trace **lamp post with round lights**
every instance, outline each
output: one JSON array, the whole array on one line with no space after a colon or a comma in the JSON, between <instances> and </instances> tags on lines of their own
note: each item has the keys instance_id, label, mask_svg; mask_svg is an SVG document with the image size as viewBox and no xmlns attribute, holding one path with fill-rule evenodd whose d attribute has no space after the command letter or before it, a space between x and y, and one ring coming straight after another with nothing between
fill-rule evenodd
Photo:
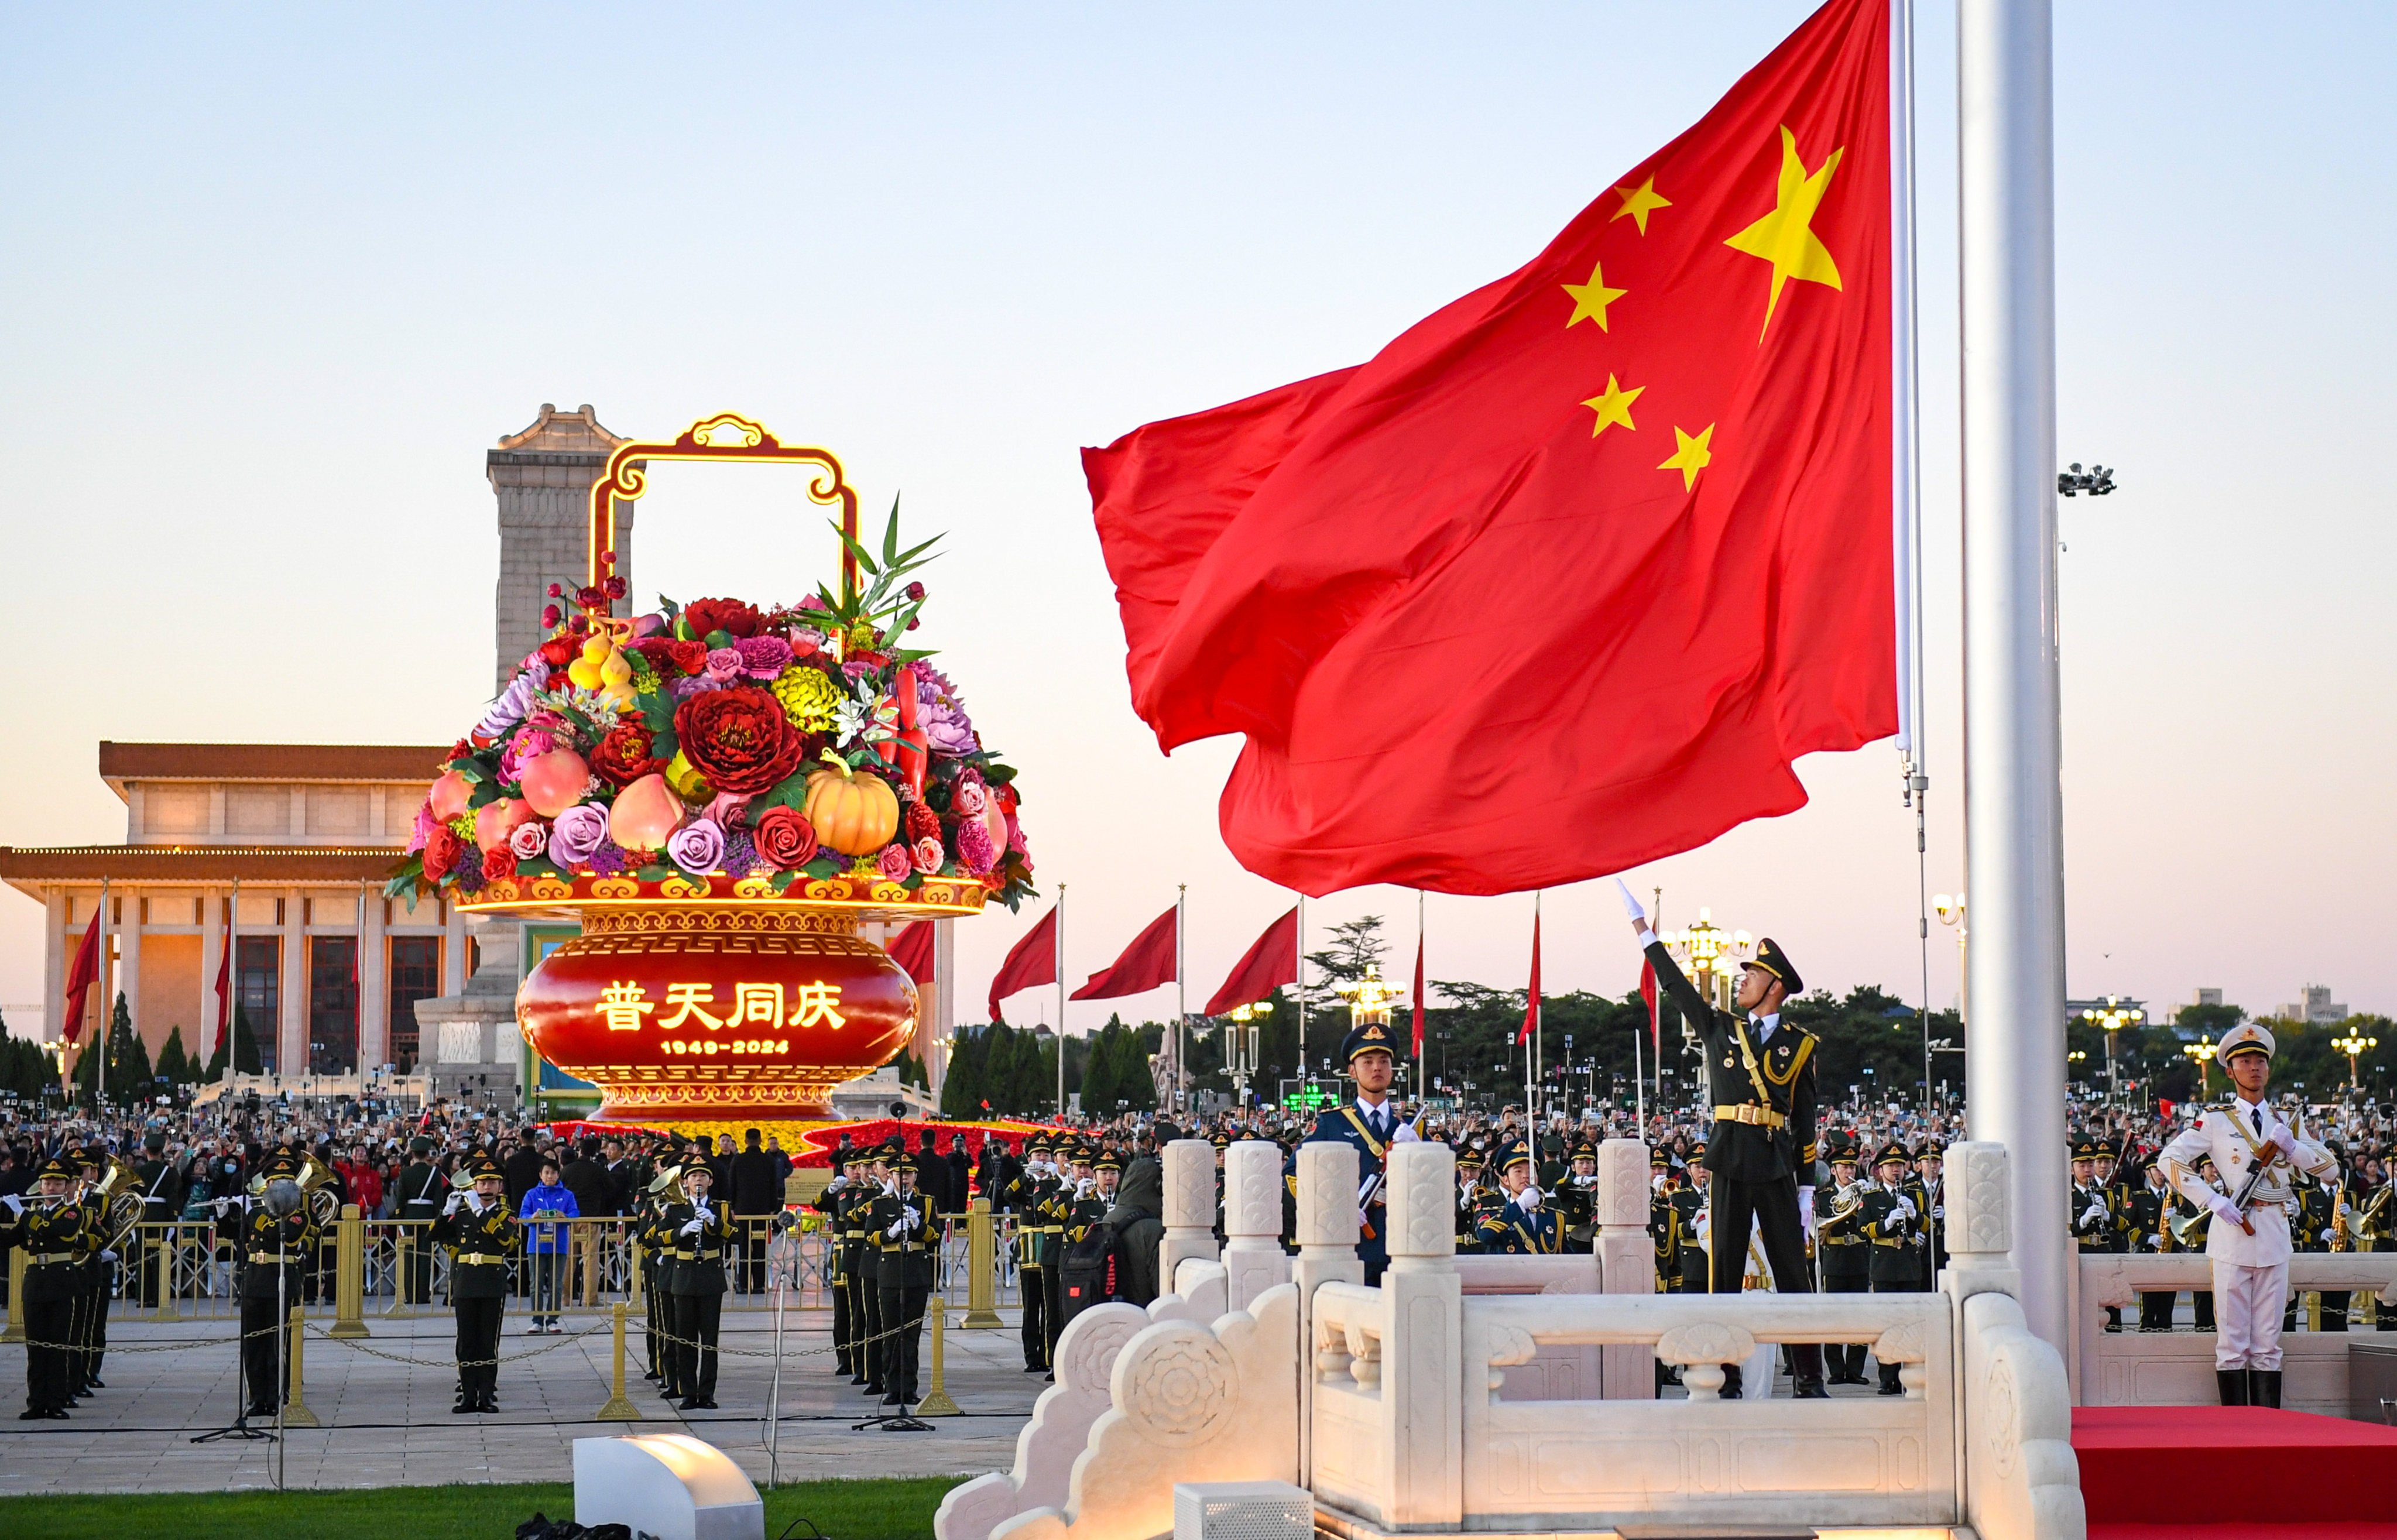
<instances>
[{"instance_id":1,"label":"lamp post with round lights","mask_svg":"<svg viewBox=\"0 0 2397 1540\"><path fill-rule=\"evenodd\" d=\"M2360 1036L2350 1031L2347 1036L2333 1038L2331 1042L2333 1049L2348 1056L2350 1063L2350 1091L2360 1090L2360 1075L2359 1061L2362 1054L2377 1047L2377 1037Z\"/></svg>"},{"instance_id":2,"label":"lamp post with round lights","mask_svg":"<svg viewBox=\"0 0 2397 1540\"><path fill-rule=\"evenodd\" d=\"M1260 1063L1261 1035L1264 1020L1271 1014L1274 1002L1268 998L1235 1007L1226 1013L1230 1024L1227 1041L1229 1067L1234 1081L1238 1105L1246 1105L1250 1079L1257 1072Z\"/></svg>"},{"instance_id":3,"label":"lamp post with round lights","mask_svg":"<svg viewBox=\"0 0 2397 1540\"><path fill-rule=\"evenodd\" d=\"M2103 1006L2084 1009L2082 1013L2082 1019L2101 1028L2105 1032L2109 1103L2119 1097L2119 1086L2116 1065L2115 1034L2125 1026L2144 1023L2144 1011L2124 1006L2118 996L2109 995Z\"/></svg>"},{"instance_id":4,"label":"lamp post with round lights","mask_svg":"<svg viewBox=\"0 0 2397 1540\"><path fill-rule=\"evenodd\" d=\"M1731 979L1753 949L1753 938L1745 930L1726 931L1712 924L1709 907L1701 906L1695 925L1660 937L1687 966L1701 995L1720 1008L1729 1008Z\"/></svg>"},{"instance_id":5,"label":"lamp post with round lights","mask_svg":"<svg viewBox=\"0 0 2397 1540\"><path fill-rule=\"evenodd\" d=\"M1933 896L1934 914L1941 923L1955 930L1959 953L1959 1010L1960 1024L1969 1020L1969 972L1966 966L1967 951L1966 900L1962 894L1939 893Z\"/></svg>"},{"instance_id":6,"label":"lamp post with round lights","mask_svg":"<svg viewBox=\"0 0 2397 1540\"><path fill-rule=\"evenodd\" d=\"M2204 1036L2198 1043L2183 1045L2181 1051L2198 1065L2201 1077L2201 1102L2210 1096L2210 1078L2208 1067L2216 1057L2216 1049L2209 1036Z\"/></svg>"}]
</instances>

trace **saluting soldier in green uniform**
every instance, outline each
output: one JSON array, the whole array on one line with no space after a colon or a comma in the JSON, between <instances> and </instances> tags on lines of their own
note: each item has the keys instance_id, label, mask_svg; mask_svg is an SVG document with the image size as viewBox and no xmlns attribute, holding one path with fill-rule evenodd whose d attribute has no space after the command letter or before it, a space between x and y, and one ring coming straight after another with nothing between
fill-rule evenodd
<instances>
[{"instance_id":1,"label":"saluting soldier in green uniform","mask_svg":"<svg viewBox=\"0 0 2397 1540\"><path fill-rule=\"evenodd\" d=\"M503 1313L509 1287L508 1264L522 1243L522 1224L504 1202L504 1176L500 1165L486 1153L478 1153L469 1165L472 1191L452 1191L434 1225L433 1239L455 1248L449 1278L449 1292L457 1323L455 1354L458 1369L458 1399L452 1413L496 1413L496 1373Z\"/></svg>"},{"instance_id":2,"label":"saluting soldier in green uniform","mask_svg":"<svg viewBox=\"0 0 2397 1540\"><path fill-rule=\"evenodd\" d=\"M727 1248L733 1243L733 1221L727 1205L710 1199L714 1172L706 1163L695 1159L681 1172L682 1199L663 1208L657 1230L670 1248L662 1253L661 1280L671 1304L669 1358L678 1365L673 1382L683 1393L680 1411L715 1410L722 1299L729 1287L726 1272Z\"/></svg>"},{"instance_id":3,"label":"saluting soldier in green uniform","mask_svg":"<svg viewBox=\"0 0 2397 1540\"><path fill-rule=\"evenodd\" d=\"M64 1420L74 1399L71 1376L73 1318L82 1263L103 1244L92 1212L74 1199L75 1171L65 1158L54 1155L39 1169L36 1196L25 1199L10 1194L4 1201L9 1217L0 1231L0 1259L14 1246L27 1252L21 1301L22 1321L27 1346L27 1405L20 1420Z\"/></svg>"}]
</instances>

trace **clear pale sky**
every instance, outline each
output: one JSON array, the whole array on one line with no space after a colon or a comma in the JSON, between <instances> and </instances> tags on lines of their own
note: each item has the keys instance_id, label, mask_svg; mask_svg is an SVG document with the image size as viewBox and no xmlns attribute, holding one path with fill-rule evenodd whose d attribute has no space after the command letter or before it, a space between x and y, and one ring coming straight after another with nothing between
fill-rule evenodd
<instances>
[{"instance_id":1,"label":"clear pale sky","mask_svg":"<svg viewBox=\"0 0 2397 1540\"><path fill-rule=\"evenodd\" d=\"M1359 360L1436 306L1520 263L1622 171L1698 117L1809 6L1574 6L10 7L0 21L0 576L13 638L0 844L120 839L124 810L96 777L99 739L449 742L488 693L497 536L482 451L552 400L649 436L728 408L840 451L874 511L903 489L910 529L951 531L925 624L988 739L1021 765L1039 881L1066 881L1074 983L1189 885L1192 1007L1289 898L1234 866L1213 823L1231 742L1161 756L1127 704L1120 639L1075 452L1145 422ZM2058 7L2059 457L2120 467L2119 495L2064 504L2063 613L2070 988L2179 1002L2204 984L2261 1013L2320 981L2355 1009L2397 1010L2388 960L2397 923L2391 497L2381 462L2390 439L2397 13L2378 7L2106 3ZM1921 994L1914 854L1890 746L1804 763L1812 806L1632 875L1678 924L1695 910L1779 938L1813 983ZM1931 4L1920 20L1925 472L1934 779L1929 887L1959 887L1952 10ZM639 515L638 589L794 598L830 569L830 539L777 486L664 473ZM1638 969L1610 890L1591 883L1547 897L1547 986L1623 992ZM1431 974L1520 986L1532 899L1431 899ZM40 998L38 911L0 895L0 1004ZM960 1008L970 1013L1031 909L961 927ZM1310 923L1386 913L1410 965L1413 896L1371 889L1309 905ZM1954 1000L1953 937L1933 925L1929 997ZM1124 1003L1128 1015L1170 1013L1171 991Z\"/></svg>"}]
</instances>

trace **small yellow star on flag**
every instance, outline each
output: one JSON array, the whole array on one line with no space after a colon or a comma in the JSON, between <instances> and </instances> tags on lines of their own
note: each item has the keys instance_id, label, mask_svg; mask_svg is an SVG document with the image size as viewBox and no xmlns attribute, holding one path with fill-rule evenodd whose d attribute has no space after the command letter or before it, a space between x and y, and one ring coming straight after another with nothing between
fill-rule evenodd
<instances>
[{"instance_id":1,"label":"small yellow star on flag","mask_svg":"<svg viewBox=\"0 0 2397 1540\"><path fill-rule=\"evenodd\" d=\"M1629 408L1646 387L1622 388L1614 375L1610 372L1604 393L1600 396L1587 399L1582 404L1597 412L1591 436L1599 436L1610 426L1618 424L1637 432Z\"/></svg>"},{"instance_id":2,"label":"small yellow star on flag","mask_svg":"<svg viewBox=\"0 0 2397 1540\"><path fill-rule=\"evenodd\" d=\"M1606 287L1602 275L1602 262L1594 262L1588 281L1585 284L1567 284L1560 286L1574 301L1574 309L1567 323L1568 328L1585 318L1594 319L1602 332L1608 329L1606 311L1609 304L1628 291Z\"/></svg>"},{"instance_id":3,"label":"small yellow star on flag","mask_svg":"<svg viewBox=\"0 0 2397 1540\"><path fill-rule=\"evenodd\" d=\"M1711 462L1709 441L1715 424L1710 423L1694 436L1676 425L1674 429L1677 440L1677 452L1656 468L1680 471L1683 475L1685 491L1691 489L1699 472Z\"/></svg>"},{"instance_id":4,"label":"small yellow star on flag","mask_svg":"<svg viewBox=\"0 0 2397 1540\"><path fill-rule=\"evenodd\" d=\"M1786 282L1792 278L1824 284L1837 291L1842 288L1839 272L1831 254L1811 229L1811 224L1844 154L1844 147L1834 150L1818 169L1807 173L1790 129L1781 127L1782 154L1774 209L1724 242L1734 249L1768 261L1772 266L1772 284L1761 342L1772 318Z\"/></svg>"},{"instance_id":5,"label":"small yellow star on flag","mask_svg":"<svg viewBox=\"0 0 2397 1540\"><path fill-rule=\"evenodd\" d=\"M1618 187L1613 189L1623 201L1616 212L1610 217L1609 222L1627 217L1633 218L1639 233L1644 236L1648 216L1654 209L1670 207L1670 201L1655 193L1653 174L1639 188Z\"/></svg>"}]
</instances>

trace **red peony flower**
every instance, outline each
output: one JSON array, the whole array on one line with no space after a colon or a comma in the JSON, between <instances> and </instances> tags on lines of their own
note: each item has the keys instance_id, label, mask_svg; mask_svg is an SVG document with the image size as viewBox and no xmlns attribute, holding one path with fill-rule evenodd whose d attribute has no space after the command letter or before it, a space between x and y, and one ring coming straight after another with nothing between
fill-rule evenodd
<instances>
[{"instance_id":1,"label":"red peony flower","mask_svg":"<svg viewBox=\"0 0 2397 1540\"><path fill-rule=\"evenodd\" d=\"M620 789L653 771L663 770L666 761L652 755L652 736L645 726L634 722L624 722L612 729L590 755L589 769Z\"/></svg>"},{"instance_id":2,"label":"red peony flower","mask_svg":"<svg viewBox=\"0 0 2397 1540\"><path fill-rule=\"evenodd\" d=\"M788 870L802 866L817 854L818 837L810 821L799 810L783 805L767 810L752 832L752 839L760 858L776 868Z\"/></svg>"},{"instance_id":3,"label":"red peony flower","mask_svg":"<svg viewBox=\"0 0 2397 1540\"><path fill-rule=\"evenodd\" d=\"M487 880L513 879L516 874L518 858L508 846L501 846L484 853L482 863L483 875Z\"/></svg>"},{"instance_id":4,"label":"red peony flower","mask_svg":"<svg viewBox=\"0 0 2397 1540\"><path fill-rule=\"evenodd\" d=\"M764 620L756 609L743 601L727 598L703 598L691 602L682 612L697 637L703 638L712 631L721 630L737 638L757 635Z\"/></svg>"},{"instance_id":5,"label":"red peony flower","mask_svg":"<svg viewBox=\"0 0 2397 1540\"><path fill-rule=\"evenodd\" d=\"M732 686L695 695L677 707L675 717L676 733L683 757L706 779L714 791L754 794L768 790L797 770L806 749L805 738L792 727L779 700L768 690L749 686Z\"/></svg>"},{"instance_id":6,"label":"red peony flower","mask_svg":"<svg viewBox=\"0 0 2397 1540\"><path fill-rule=\"evenodd\" d=\"M446 824L439 824L430 832L422 850L423 869L426 881L437 884L451 871L464 847L464 841Z\"/></svg>"},{"instance_id":7,"label":"red peony flower","mask_svg":"<svg viewBox=\"0 0 2397 1540\"><path fill-rule=\"evenodd\" d=\"M669 642L669 656L674 669L682 676L696 676L704 671L707 649L703 641L676 639Z\"/></svg>"},{"instance_id":8,"label":"red peony flower","mask_svg":"<svg viewBox=\"0 0 2397 1540\"><path fill-rule=\"evenodd\" d=\"M633 643L629 649L647 660L653 673L663 678L672 678L679 672L671 662L676 644L673 638L664 636L650 636Z\"/></svg>"},{"instance_id":9,"label":"red peony flower","mask_svg":"<svg viewBox=\"0 0 2397 1540\"><path fill-rule=\"evenodd\" d=\"M542 644L538 650L540 657L554 669L562 669L572 662L577 650L576 645L564 636L549 638Z\"/></svg>"}]
</instances>

